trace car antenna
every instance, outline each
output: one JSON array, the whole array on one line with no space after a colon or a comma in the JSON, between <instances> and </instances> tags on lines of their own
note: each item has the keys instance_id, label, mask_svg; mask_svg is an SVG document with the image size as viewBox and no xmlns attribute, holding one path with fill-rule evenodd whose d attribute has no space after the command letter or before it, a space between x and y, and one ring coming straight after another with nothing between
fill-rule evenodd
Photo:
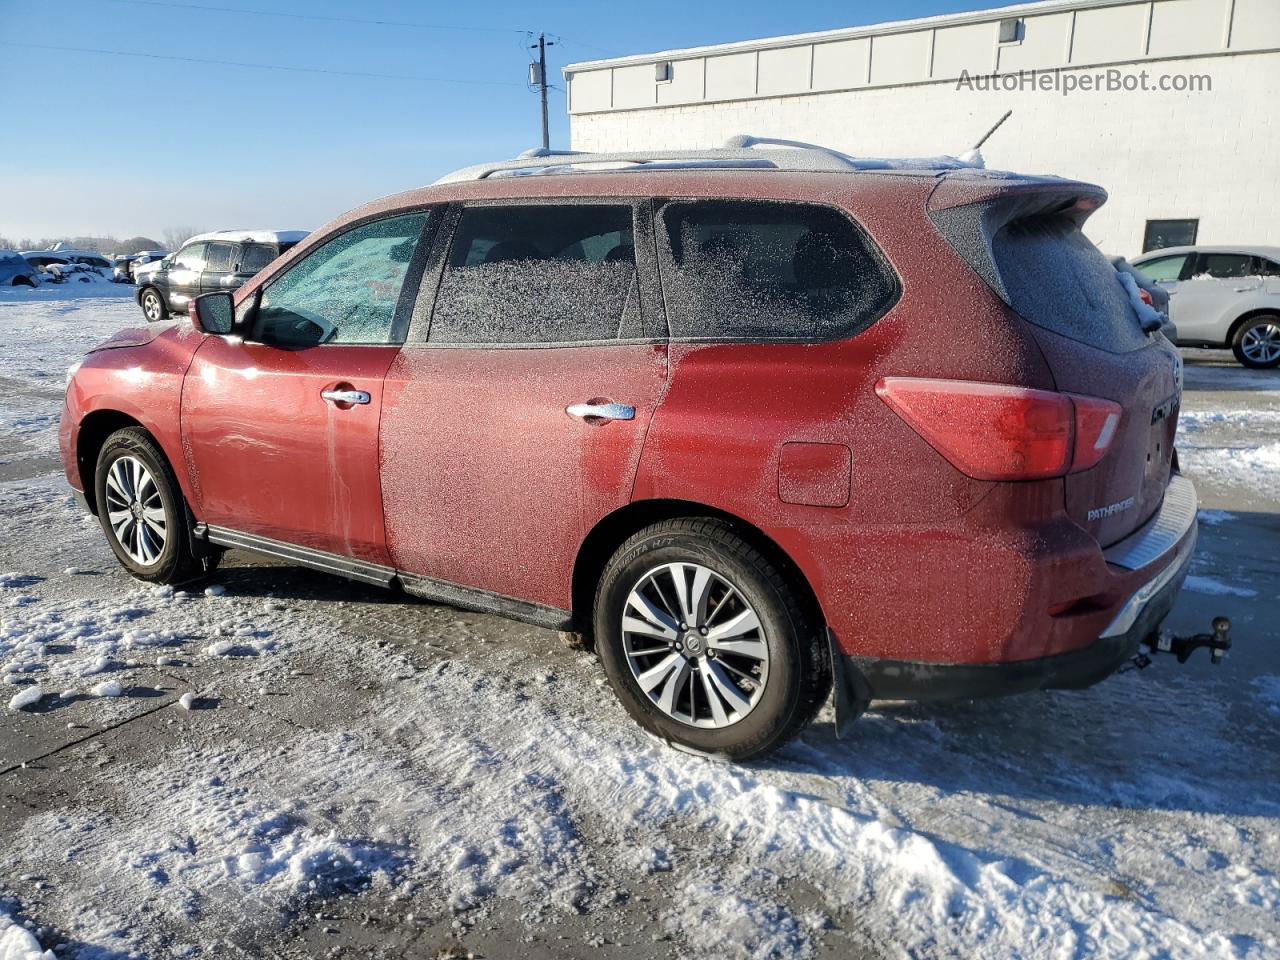
<instances>
[{"instance_id":1,"label":"car antenna","mask_svg":"<svg viewBox=\"0 0 1280 960\"><path fill-rule=\"evenodd\" d=\"M965 162L981 167L985 165L980 149L988 140L1012 114L1012 109L1008 109L986 132L974 145L971 149L962 153L958 159Z\"/></svg>"}]
</instances>

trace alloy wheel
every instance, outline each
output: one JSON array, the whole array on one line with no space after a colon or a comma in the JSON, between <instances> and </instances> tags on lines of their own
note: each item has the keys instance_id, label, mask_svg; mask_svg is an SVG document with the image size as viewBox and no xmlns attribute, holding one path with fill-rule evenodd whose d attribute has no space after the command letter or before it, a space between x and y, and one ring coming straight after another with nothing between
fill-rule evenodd
<instances>
[{"instance_id":1,"label":"alloy wheel","mask_svg":"<svg viewBox=\"0 0 1280 960\"><path fill-rule=\"evenodd\" d=\"M1240 349L1252 361L1263 364L1273 363L1280 358L1280 324L1268 322L1258 324L1245 332L1241 340Z\"/></svg>"},{"instance_id":2,"label":"alloy wheel","mask_svg":"<svg viewBox=\"0 0 1280 960\"><path fill-rule=\"evenodd\" d=\"M158 562L167 541L167 523L165 510L158 486L148 467L135 457L126 455L114 460L108 471L105 486L108 521L119 544L134 561L144 566L149 566Z\"/></svg>"},{"instance_id":3,"label":"alloy wheel","mask_svg":"<svg viewBox=\"0 0 1280 960\"><path fill-rule=\"evenodd\" d=\"M155 321L160 319L161 309L161 304L158 295L150 293L143 298L144 315L151 321Z\"/></svg>"},{"instance_id":4,"label":"alloy wheel","mask_svg":"<svg viewBox=\"0 0 1280 960\"><path fill-rule=\"evenodd\" d=\"M629 593L622 614L623 645L631 674L650 702L669 717L692 726L717 729L727 727L745 718L758 703L768 681L770 657L763 625L742 592L724 576L699 563L679 562L660 565L642 576Z\"/></svg>"}]
</instances>

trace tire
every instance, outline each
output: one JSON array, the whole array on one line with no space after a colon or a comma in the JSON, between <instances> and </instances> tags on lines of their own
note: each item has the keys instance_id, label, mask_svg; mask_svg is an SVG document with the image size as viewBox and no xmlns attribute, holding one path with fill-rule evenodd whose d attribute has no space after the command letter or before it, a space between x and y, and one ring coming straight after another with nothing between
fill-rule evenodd
<instances>
[{"instance_id":1,"label":"tire","mask_svg":"<svg viewBox=\"0 0 1280 960\"><path fill-rule=\"evenodd\" d=\"M146 287L139 298L144 315L148 322L159 322L168 318L169 311L163 297L155 287Z\"/></svg>"},{"instance_id":2,"label":"tire","mask_svg":"<svg viewBox=\"0 0 1280 960\"><path fill-rule=\"evenodd\" d=\"M99 522L118 561L135 579L174 586L203 576L215 569L220 555L215 551L200 557L193 555L189 533L190 513L169 463L147 432L139 427L121 429L108 437L99 454L95 474L95 488Z\"/></svg>"},{"instance_id":3,"label":"tire","mask_svg":"<svg viewBox=\"0 0 1280 960\"><path fill-rule=\"evenodd\" d=\"M636 533L622 545L607 564L598 585L593 609L596 645L612 687L625 709L643 728L673 746L740 762L761 756L785 744L809 724L829 695L833 677L820 623L807 610L796 587L773 562L721 519L683 518L657 523ZM653 620L639 632L624 629L624 610L634 627L638 610L633 597L666 615L661 638L651 633ZM675 575L683 578L691 602L702 594L704 614L697 613L698 603L675 600ZM693 613L683 633L669 611L682 608ZM736 633L732 623L750 623L752 612L759 629ZM744 656L722 645L728 642L753 653ZM670 663L666 683L652 683ZM649 677L650 693L641 686L640 675ZM716 715L713 701L720 701L720 715ZM673 680L679 689L667 690ZM730 631L717 640L715 633Z\"/></svg>"},{"instance_id":4,"label":"tire","mask_svg":"<svg viewBox=\"0 0 1280 960\"><path fill-rule=\"evenodd\" d=\"M1265 314L1250 318L1237 330L1232 342L1232 350L1238 362L1246 367L1258 369L1269 369L1280 365L1280 314Z\"/></svg>"}]
</instances>

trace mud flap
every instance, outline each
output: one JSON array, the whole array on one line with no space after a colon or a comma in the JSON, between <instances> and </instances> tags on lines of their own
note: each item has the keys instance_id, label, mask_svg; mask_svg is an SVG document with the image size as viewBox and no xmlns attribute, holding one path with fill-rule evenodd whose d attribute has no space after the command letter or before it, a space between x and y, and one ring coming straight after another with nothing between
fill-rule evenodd
<instances>
[{"instance_id":1,"label":"mud flap","mask_svg":"<svg viewBox=\"0 0 1280 960\"><path fill-rule=\"evenodd\" d=\"M835 731L837 739L844 739L854 723L866 710L871 698L871 691L864 676L854 665L850 663L840 649L833 632L827 627L826 633L833 676L833 696L835 712Z\"/></svg>"}]
</instances>

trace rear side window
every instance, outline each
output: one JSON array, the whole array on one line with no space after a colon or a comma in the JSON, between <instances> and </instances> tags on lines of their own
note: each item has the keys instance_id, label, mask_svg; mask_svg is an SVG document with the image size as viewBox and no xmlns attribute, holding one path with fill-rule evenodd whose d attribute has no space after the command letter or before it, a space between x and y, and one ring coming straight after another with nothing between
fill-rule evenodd
<instances>
[{"instance_id":1,"label":"rear side window","mask_svg":"<svg viewBox=\"0 0 1280 960\"><path fill-rule=\"evenodd\" d=\"M672 202L663 207L661 219L665 229L663 280L673 339L827 340L850 336L870 326L896 302L899 291L898 279L871 240L847 216L832 208L805 204L734 200Z\"/></svg>"},{"instance_id":2,"label":"rear side window","mask_svg":"<svg viewBox=\"0 0 1280 960\"><path fill-rule=\"evenodd\" d=\"M1072 220L1059 216L1035 216L1016 220L998 230L991 243L994 260L1010 306L1026 320L1047 330L1114 353L1141 348L1147 341L1136 315L1110 261L1083 234Z\"/></svg>"},{"instance_id":3,"label":"rear side window","mask_svg":"<svg viewBox=\"0 0 1280 960\"><path fill-rule=\"evenodd\" d=\"M467 344L518 344L585 342L617 339L640 318L632 206L585 204L540 204L524 206L476 206L462 209L436 299L429 335L431 342Z\"/></svg>"},{"instance_id":4,"label":"rear side window","mask_svg":"<svg viewBox=\"0 0 1280 960\"><path fill-rule=\"evenodd\" d=\"M1225 253L1202 253L1196 267L1196 275L1220 279L1235 279L1248 276L1250 272L1250 257L1246 255Z\"/></svg>"},{"instance_id":5,"label":"rear side window","mask_svg":"<svg viewBox=\"0 0 1280 960\"><path fill-rule=\"evenodd\" d=\"M240 272L253 274L262 270L276 257L275 247L264 244L246 244L242 250L240 264Z\"/></svg>"}]
</instances>

